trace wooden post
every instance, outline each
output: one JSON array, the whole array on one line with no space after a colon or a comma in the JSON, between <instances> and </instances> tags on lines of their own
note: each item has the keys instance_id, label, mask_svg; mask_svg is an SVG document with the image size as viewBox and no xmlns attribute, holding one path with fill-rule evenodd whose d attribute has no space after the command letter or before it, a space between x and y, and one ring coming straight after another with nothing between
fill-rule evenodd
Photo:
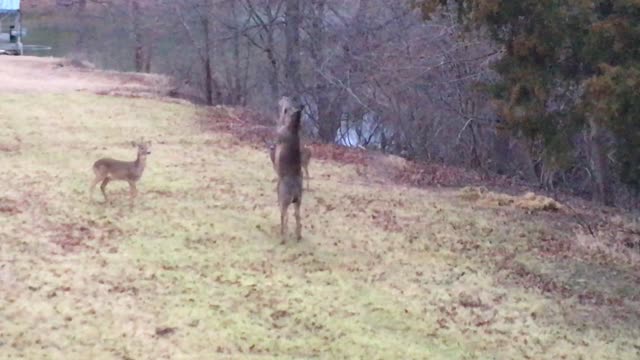
<instances>
[{"instance_id":1,"label":"wooden post","mask_svg":"<svg viewBox=\"0 0 640 360\"><path fill-rule=\"evenodd\" d=\"M22 25L22 17L21 10L18 10L17 13L16 21L18 30L17 43L19 53L22 57L23 53L22 34L23 30Z\"/></svg>"}]
</instances>

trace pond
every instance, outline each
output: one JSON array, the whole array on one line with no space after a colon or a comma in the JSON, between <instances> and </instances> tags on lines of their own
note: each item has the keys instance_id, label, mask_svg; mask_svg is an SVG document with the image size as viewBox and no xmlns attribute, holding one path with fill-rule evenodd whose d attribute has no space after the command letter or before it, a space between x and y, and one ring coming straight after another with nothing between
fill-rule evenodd
<instances>
[{"instance_id":1,"label":"pond","mask_svg":"<svg viewBox=\"0 0 640 360\"><path fill-rule=\"evenodd\" d=\"M62 23L38 17L25 17L23 24L23 42L25 55L48 57L75 57L92 62L99 68L126 71L133 70L132 51L132 40L127 32L115 26L106 24L86 25L80 23ZM8 31L8 25L3 24L3 31Z\"/></svg>"}]
</instances>

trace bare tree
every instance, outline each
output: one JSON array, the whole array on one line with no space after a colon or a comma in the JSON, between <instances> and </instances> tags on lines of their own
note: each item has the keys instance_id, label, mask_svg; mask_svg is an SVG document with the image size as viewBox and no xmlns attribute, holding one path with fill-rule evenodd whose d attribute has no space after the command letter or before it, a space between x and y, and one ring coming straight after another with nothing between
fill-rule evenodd
<instances>
[{"instance_id":1,"label":"bare tree","mask_svg":"<svg viewBox=\"0 0 640 360\"><path fill-rule=\"evenodd\" d=\"M285 0L285 35L286 49L285 74L287 86L287 90L293 95L300 96L302 82L300 70L301 59L300 58L300 42L301 12L301 0Z\"/></svg>"},{"instance_id":2,"label":"bare tree","mask_svg":"<svg viewBox=\"0 0 640 360\"><path fill-rule=\"evenodd\" d=\"M189 39L194 48L196 54L202 68L204 92L207 104L212 105L222 102L222 94L217 80L214 76L214 72L212 68L212 39L211 35L212 31L209 15L214 9L214 0L200 0L187 4L182 4L178 3L174 4L174 8ZM196 31L192 26L192 20L198 27Z\"/></svg>"},{"instance_id":3,"label":"bare tree","mask_svg":"<svg viewBox=\"0 0 640 360\"><path fill-rule=\"evenodd\" d=\"M280 96L280 58L278 53L277 44L278 29L284 24L281 18L284 6L284 1L266 1L246 0L243 2L249 21L246 27L242 29L244 35L250 43L264 53L268 64L268 82L271 94L272 102Z\"/></svg>"},{"instance_id":4,"label":"bare tree","mask_svg":"<svg viewBox=\"0 0 640 360\"><path fill-rule=\"evenodd\" d=\"M145 43L142 31L142 26L141 24L143 15L141 10L140 5L138 0L131 0L130 5L130 9L134 39L134 64L136 71L141 72L145 70L145 63L147 63L145 53L145 47L149 49L151 44Z\"/></svg>"}]
</instances>

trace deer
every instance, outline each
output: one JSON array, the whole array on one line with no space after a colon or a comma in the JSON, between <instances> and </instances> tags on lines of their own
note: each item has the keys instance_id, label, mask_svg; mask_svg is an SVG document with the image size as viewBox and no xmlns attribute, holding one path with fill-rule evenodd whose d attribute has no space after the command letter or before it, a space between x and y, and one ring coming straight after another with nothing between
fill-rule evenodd
<instances>
[{"instance_id":1,"label":"deer","mask_svg":"<svg viewBox=\"0 0 640 360\"><path fill-rule=\"evenodd\" d=\"M133 161L123 161L110 158L101 158L94 163L92 168L96 178L92 182L90 188L90 199L93 199L94 190L96 185L101 182L100 188L104 197L105 203L109 201L106 192L106 188L109 183L114 180L127 181L130 188L130 200L132 205L134 199L137 195L137 191L136 184L140 179L145 169L147 156L151 154L149 150L151 143L141 140L138 142L132 141L131 145L137 148L137 158Z\"/></svg>"},{"instance_id":2,"label":"deer","mask_svg":"<svg viewBox=\"0 0 640 360\"><path fill-rule=\"evenodd\" d=\"M304 172L304 176L306 181L307 190L310 190L310 180L309 169L308 169L312 154L310 148L301 145L301 165ZM277 172L275 165L275 155L276 145L272 143L269 147L269 153L271 161L275 171Z\"/></svg>"},{"instance_id":3,"label":"deer","mask_svg":"<svg viewBox=\"0 0 640 360\"><path fill-rule=\"evenodd\" d=\"M303 179L301 162L302 158L300 140L301 117L302 117L303 106L295 106L292 100L287 97L283 97L280 101L281 108L280 119L276 137L276 143L273 156L274 167L278 176L277 189L277 195L280 214L280 231L282 239L281 244L285 244L286 240L288 221L288 210L290 205L294 205L294 213L296 224L295 232L297 241L301 241L301 228L302 230L300 210L303 192Z\"/></svg>"}]
</instances>

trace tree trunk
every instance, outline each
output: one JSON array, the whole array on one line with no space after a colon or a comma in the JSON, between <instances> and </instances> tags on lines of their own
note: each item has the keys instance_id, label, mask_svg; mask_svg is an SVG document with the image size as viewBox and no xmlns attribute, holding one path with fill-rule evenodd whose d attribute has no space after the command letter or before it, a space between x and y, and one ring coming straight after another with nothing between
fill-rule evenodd
<instances>
[{"instance_id":1,"label":"tree trunk","mask_svg":"<svg viewBox=\"0 0 640 360\"><path fill-rule=\"evenodd\" d=\"M279 76L278 64L273 51L273 48L269 44L269 48L266 50L267 56L271 66L271 70L269 73L269 79L272 99L277 99L280 97Z\"/></svg>"},{"instance_id":2,"label":"tree trunk","mask_svg":"<svg viewBox=\"0 0 640 360\"><path fill-rule=\"evenodd\" d=\"M299 32L301 23L300 4L300 0L286 0L286 4L285 17L286 21L285 30L286 54L286 66L285 73L287 84L287 90L291 96L295 97L299 96L302 88L301 84L300 65L300 39Z\"/></svg>"},{"instance_id":3,"label":"tree trunk","mask_svg":"<svg viewBox=\"0 0 640 360\"><path fill-rule=\"evenodd\" d=\"M610 206L614 205L612 186L609 174L609 169L607 155L607 141L605 132L594 119L590 119L590 156L592 172L594 176L594 185L593 200L599 203Z\"/></svg>"},{"instance_id":4,"label":"tree trunk","mask_svg":"<svg viewBox=\"0 0 640 360\"><path fill-rule=\"evenodd\" d=\"M315 82L314 93L318 109L317 114L318 136L323 142L330 143L335 142L337 133L340 126L340 121L335 115L336 103L332 104L330 97L330 90L326 80L321 76L319 72L315 72ZM316 69L320 70L325 62L325 57L324 53L326 42L326 34L324 25L326 13L326 0L312 0L311 29L309 33L311 38L310 54Z\"/></svg>"},{"instance_id":5,"label":"tree trunk","mask_svg":"<svg viewBox=\"0 0 640 360\"><path fill-rule=\"evenodd\" d=\"M145 66L144 47L144 42L141 25L142 16L140 6L138 0L131 0L131 11L132 25L134 37L134 66L136 72L142 72Z\"/></svg>"},{"instance_id":6,"label":"tree trunk","mask_svg":"<svg viewBox=\"0 0 640 360\"><path fill-rule=\"evenodd\" d=\"M316 89L317 95L318 117L317 121L318 125L318 135L321 141L328 143L334 143L336 139L336 135L340 124L339 119L335 119L333 108L328 96L327 91L325 86L318 86Z\"/></svg>"},{"instance_id":7,"label":"tree trunk","mask_svg":"<svg viewBox=\"0 0 640 360\"><path fill-rule=\"evenodd\" d=\"M204 45L203 64L205 76L205 93L206 101L208 105L214 105L213 88L213 76L211 66L211 57L209 33L209 22L207 18L202 18L201 20L203 29L204 39Z\"/></svg>"},{"instance_id":8,"label":"tree trunk","mask_svg":"<svg viewBox=\"0 0 640 360\"><path fill-rule=\"evenodd\" d=\"M472 140L471 149L471 155L470 164L473 169L483 169L482 162L479 151L479 144L476 126L473 121L469 124L468 129Z\"/></svg>"},{"instance_id":9,"label":"tree trunk","mask_svg":"<svg viewBox=\"0 0 640 360\"><path fill-rule=\"evenodd\" d=\"M242 75L241 64L240 43L240 39L241 39L239 31L234 31L233 38L233 58L234 64L233 69L232 100L232 104L237 105L241 104L245 96L244 91L242 87Z\"/></svg>"},{"instance_id":10,"label":"tree trunk","mask_svg":"<svg viewBox=\"0 0 640 360\"><path fill-rule=\"evenodd\" d=\"M151 71L152 48L152 44L148 43L146 47L146 48L143 71L146 73L150 73Z\"/></svg>"}]
</instances>

